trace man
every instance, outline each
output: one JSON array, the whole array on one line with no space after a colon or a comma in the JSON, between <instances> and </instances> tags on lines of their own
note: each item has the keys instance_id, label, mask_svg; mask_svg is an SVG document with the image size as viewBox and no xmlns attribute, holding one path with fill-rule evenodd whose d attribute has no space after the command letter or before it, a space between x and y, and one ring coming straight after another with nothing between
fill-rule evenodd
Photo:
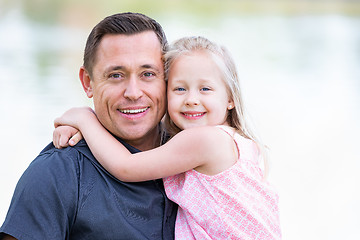
<instances>
[{"instance_id":1,"label":"man","mask_svg":"<svg viewBox=\"0 0 360 240\"><path fill-rule=\"evenodd\" d=\"M6 219L0 230L2 239L97 239L173 239L176 205L167 199L161 180L135 183L124 183L111 176L94 158L84 140L75 146L56 150L52 144L48 145L30 165L18 182ZM96 114L104 127L116 137L133 153L159 146L161 139L161 131L159 123L165 112L166 106L164 72L162 57L167 45L166 38L160 25L155 21L141 14L129 13L111 15L94 27L87 40L84 56L84 66L80 68L79 78L88 97L93 99Z\"/></svg>"}]
</instances>

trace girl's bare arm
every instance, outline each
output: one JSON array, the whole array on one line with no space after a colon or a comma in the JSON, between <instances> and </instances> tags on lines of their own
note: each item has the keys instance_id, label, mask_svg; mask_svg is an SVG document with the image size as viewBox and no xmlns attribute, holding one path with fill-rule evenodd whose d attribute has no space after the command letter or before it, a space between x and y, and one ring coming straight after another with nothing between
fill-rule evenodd
<instances>
[{"instance_id":1,"label":"girl's bare arm","mask_svg":"<svg viewBox=\"0 0 360 240\"><path fill-rule=\"evenodd\" d=\"M232 165L236 160L233 149L233 139L217 127L205 127L193 128L180 132L165 144L157 148L148 151L132 154L105 129L96 118L95 114L88 110L80 109L71 109L60 118L55 121L56 125L70 125L80 130L96 159L112 174L117 178L123 181L142 181L161 178L177 174L195 168L210 174L219 172L226 165Z\"/></svg>"}]
</instances>

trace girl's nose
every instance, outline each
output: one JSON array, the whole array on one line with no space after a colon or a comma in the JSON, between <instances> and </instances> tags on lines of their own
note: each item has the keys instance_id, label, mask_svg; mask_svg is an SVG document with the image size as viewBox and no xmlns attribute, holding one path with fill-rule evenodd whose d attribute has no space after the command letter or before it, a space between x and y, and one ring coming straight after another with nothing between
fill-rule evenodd
<instances>
[{"instance_id":1,"label":"girl's nose","mask_svg":"<svg viewBox=\"0 0 360 240\"><path fill-rule=\"evenodd\" d=\"M198 97L196 93L193 93L189 92L185 100L185 104L188 106L195 106L199 105L200 102Z\"/></svg>"}]
</instances>

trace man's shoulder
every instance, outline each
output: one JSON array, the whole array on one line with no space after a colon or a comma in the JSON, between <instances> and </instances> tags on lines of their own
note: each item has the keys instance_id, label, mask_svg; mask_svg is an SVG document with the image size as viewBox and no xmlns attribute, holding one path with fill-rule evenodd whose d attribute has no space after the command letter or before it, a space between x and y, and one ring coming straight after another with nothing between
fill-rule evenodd
<instances>
[{"instance_id":1,"label":"man's shoulder","mask_svg":"<svg viewBox=\"0 0 360 240\"><path fill-rule=\"evenodd\" d=\"M57 157L64 158L77 159L80 157L85 156L88 158L94 158L89 148L84 140L81 140L76 146L72 147L68 147L60 149L56 148L53 144L54 143L49 143L39 154L37 158L59 158Z\"/></svg>"},{"instance_id":2,"label":"man's shoulder","mask_svg":"<svg viewBox=\"0 0 360 240\"><path fill-rule=\"evenodd\" d=\"M87 143L79 144L79 146L71 147L60 149L55 148L51 142L42 150L30 164L26 172L32 175L37 174L46 175L50 174L55 176L63 174L68 174L72 172L78 175L79 171L80 165L83 165L84 162L95 161L94 158L86 144Z\"/></svg>"}]
</instances>

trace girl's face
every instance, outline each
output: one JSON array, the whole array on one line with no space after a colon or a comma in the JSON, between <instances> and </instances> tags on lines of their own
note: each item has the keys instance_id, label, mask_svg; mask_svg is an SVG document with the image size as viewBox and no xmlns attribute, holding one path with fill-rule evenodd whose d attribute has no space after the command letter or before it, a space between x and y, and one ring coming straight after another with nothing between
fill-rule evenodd
<instances>
[{"instance_id":1,"label":"girl's face","mask_svg":"<svg viewBox=\"0 0 360 240\"><path fill-rule=\"evenodd\" d=\"M184 129L201 126L228 125L226 121L228 112L234 106L233 102L228 93L225 83L222 79L222 74L213 60L211 55L204 51L196 51L179 57L172 63L169 74L168 83L168 112L172 120L180 129Z\"/></svg>"}]
</instances>

